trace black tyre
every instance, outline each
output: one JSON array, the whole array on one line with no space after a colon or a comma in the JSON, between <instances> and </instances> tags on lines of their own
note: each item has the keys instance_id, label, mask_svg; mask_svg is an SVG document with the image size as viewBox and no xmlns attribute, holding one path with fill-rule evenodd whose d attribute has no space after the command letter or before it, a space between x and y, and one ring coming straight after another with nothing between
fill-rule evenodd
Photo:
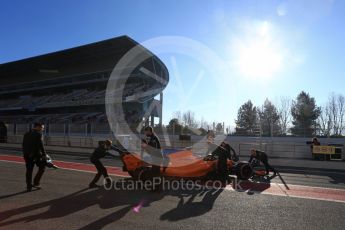
<instances>
[{"instance_id":1,"label":"black tyre","mask_svg":"<svg viewBox=\"0 0 345 230\"><path fill-rule=\"evenodd\" d=\"M128 173L132 178L133 180L137 180L138 178L137 172L135 171L128 171Z\"/></svg>"},{"instance_id":2,"label":"black tyre","mask_svg":"<svg viewBox=\"0 0 345 230\"><path fill-rule=\"evenodd\" d=\"M251 166L248 162L240 162L234 166L234 172L236 175L238 179L243 180L247 180L252 176L254 172Z\"/></svg>"},{"instance_id":3,"label":"black tyre","mask_svg":"<svg viewBox=\"0 0 345 230\"><path fill-rule=\"evenodd\" d=\"M151 169L152 168L146 167L139 167L141 168L136 169L134 174L135 174L137 180L145 182L146 181L151 180L153 179L153 175Z\"/></svg>"}]
</instances>

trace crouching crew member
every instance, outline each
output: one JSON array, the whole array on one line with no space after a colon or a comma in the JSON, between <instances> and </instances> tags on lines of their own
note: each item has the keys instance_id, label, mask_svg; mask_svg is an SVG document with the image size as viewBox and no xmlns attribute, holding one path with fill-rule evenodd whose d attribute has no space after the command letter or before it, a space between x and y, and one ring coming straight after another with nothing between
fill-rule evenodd
<instances>
[{"instance_id":1,"label":"crouching crew member","mask_svg":"<svg viewBox=\"0 0 345 230\"><path fill-rule=\"evenodd\" d=\"M26 166L26 177L27 191L31 191L33 187L40 188L40 180L44 173L45 169L45 160L46 152L43 143L43 138L42 133L44 129L44 125L40 123L35 123L33 129L29 132L27 132L24 136L22 145L23 149L23 153ZM38 168L38 171L36 175L32 185L32 176L35 164Z\"/></svg>"},{"instance_id":2,"label":"crouching crew member","mask_svg":"<svg viewBox=\"0 0 345 230\"><path fill-rule=\"evenodd\" d=\"M254 149L251 149L251 156L249 162L251 162L254 158L260 161L264 164L266 171L266 175L268 175L270 170L274 172L274 175L276 175L276 171L268 162L268 157L266 153L265 152Z\"/></svg>"},{"instance_id":3,"label":"crouching crew member","mask_svg":"<svg viewBox=\"0 0 345 230\"><path fill-rule=\"evenodd\" d=\"M107 155L112 155L107 151L111 149L112 149L112 141L108 140L105 141L99 141L99 146L95 149L90 158L91 163L93 163L97 169L97 173L92 181L90 182L89 187L90 188L98 187L97 183L102 175L104 177L106 181L106 183L107 187L111 184L111 180L106 169L100 160L100 159L105 157Z\"/></svg>"}]
</instances>

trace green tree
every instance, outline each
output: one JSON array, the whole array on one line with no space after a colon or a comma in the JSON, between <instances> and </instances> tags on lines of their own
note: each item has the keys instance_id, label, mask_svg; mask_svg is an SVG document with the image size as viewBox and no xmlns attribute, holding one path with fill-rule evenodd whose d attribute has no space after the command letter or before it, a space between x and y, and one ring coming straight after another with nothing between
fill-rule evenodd
<instances>
[{"instance_id":1,"label":"green tree","mask_svg":"<svg viewBox=\"0 0 345 230\"><path fill-rule=\"evenodd\" d=\"M258 119L257 113L257 109L250 100L249 100L240 107L238 111L237 120L235 121L237 126L236 131L237 135L241 133L247 135L252 135L257 127Z\"/></svg>"},{"instance_id":2,"label":"green tree","mask_svg":"<svg viewBox=\"0 0 345 230\"><path fill-rule=\"evenodd\" d=\"M267 99L266 99L263 105L261 110L259 110L260 122L261 123L262 135L267 136L272 136L278 134L278 132L280 132L279 118L280 118L278 111L276 107L272 102Z\"/></svg>"},{"instance_id":3,"label":"green tree","mask_svg":"<svg viewBox=\"0 0 345 230\"><path fill-rule=\"evenodd\" d=\"M173 134L181 134L183 129L183 126L182 126L177 118L174 118L170 120L168 125L166 126L168 133Z\"/></svg>"},{"instance_id":4,"label":"green tree","mask_svg":"<svg viewBox=\"0 0 345 230\"><path fill-rule=\"evenodd\" d=\"M320 107L317 107L316 103L314 98L307 93L303 91L297 96L297 100L292 103L291 113L293 120L292 122L293 126L291 129L292 134L299 136L308 137L312 137L315 133L315 129L317 125L316 121L320 115L321 111Z\"/></svg>"}]
</instances>

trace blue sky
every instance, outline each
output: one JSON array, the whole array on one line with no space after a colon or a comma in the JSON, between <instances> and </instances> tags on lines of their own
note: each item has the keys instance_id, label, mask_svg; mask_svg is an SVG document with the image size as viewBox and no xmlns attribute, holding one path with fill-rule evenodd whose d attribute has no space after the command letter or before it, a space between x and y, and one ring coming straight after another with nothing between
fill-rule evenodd
<instances>
[{"instance_id":1,"label":"blue sky","mask_svg":"<svg viewBox=\"0 0 345 230\"><path fill-rule=\"evenodd\" d=\"M0 5L0 25L2 29L0 40L0 63L6 62L97 41L125 34L140 42L163 36L181 36L202 45L214 54L226 68L219 77L219 67L212 65L206 65L198 60L198 51L189 55L174 52L174 44L167 52L158 54L168 67L172 79L165 93L164 116L165 123L171 118L171 114L177 110L193 110L197 117L210 121L223 121L228 125L233 125L239 105L250 99L258 106L267 98L277 103L281 96L295 97L301 90L305 90L315 97L319 105L323 105L331 92L343 93L344 89L345 57L345 28L343 24L345 20L345 1L338 0L279 1L257 0L249 1L173 0L169 1L131 0L123 1L113 0L90 1L86 0L72 1L31 1L1 0Z\"/></svg>"}]
</instances>

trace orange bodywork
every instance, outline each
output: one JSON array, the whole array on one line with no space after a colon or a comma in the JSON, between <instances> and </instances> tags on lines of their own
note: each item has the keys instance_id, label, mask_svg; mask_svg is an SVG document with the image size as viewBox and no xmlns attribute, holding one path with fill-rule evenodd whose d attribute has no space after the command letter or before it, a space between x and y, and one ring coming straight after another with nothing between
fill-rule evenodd
<instances>
[{"instance_id":1,"label":"orange bodywork","mask_svg":"<svg viewBox=\"0 0 345 230\"><path fill-rule=\"evenodd\" d=\"M187 150L183 150L167 155L169 159L169 165L164 171L162 166L161 172L163 176L172 177L180 177L191 178L202 177L206 175L210 172L216 170L217 160L209 161L204 161L202 157L197 156L193 155L192 151ZM125 164L128 171L135 171L135 169L149 165L142 160L138 154L127 154L123 156L124 165ZM228 159L228 167L232 169L233 162Z\"/></svg>"}]
</instances>

